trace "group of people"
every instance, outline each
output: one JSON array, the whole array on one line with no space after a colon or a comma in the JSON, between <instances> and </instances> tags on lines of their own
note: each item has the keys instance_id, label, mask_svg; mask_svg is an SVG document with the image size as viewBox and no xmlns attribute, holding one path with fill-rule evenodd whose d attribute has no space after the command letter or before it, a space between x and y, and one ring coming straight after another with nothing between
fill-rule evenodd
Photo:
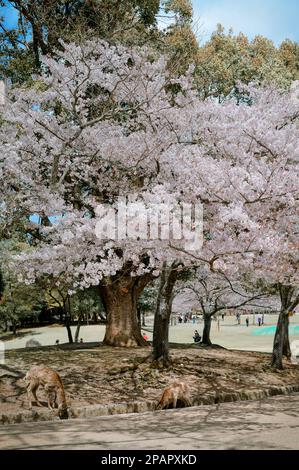
<instances>
[{"instance_id":1,"label":"group of people","mask_svg":"<svg viewBox=\"0 0 299 470\"><path fill-rule=\"evenodd\" d=\"M258 314L256 318L256 322L260 328L263 324L264 326L264 314ZM239 313L237 313L236 316L237 321L240 326L241 323L241 314ZM245 320L247 328L249 325L250 319L248 315Z\"/></svg>"},{"instance_id":2,"label":"group of people","mask_svg":"<svg viewBox=\"0 0 299 470\"><path fill-rule=\"evenodd\" d=\"M187 313L183 315L181 313L178 317L178 321L180 324L190 322L188 321L192 321L193 324L195 324L197 319L196 315L195 315L191 313Z\"/></svg>"},{"instance_id":3,"label":"group of people","mask_svg":"<svg viewBox=\"0 0 299 470\"><path fill-rule=\"evenodd\" d=\"M178 318L179 323L186 323L190 320L192 320L194 324L196 321L196 316L191 314L185 314L184 317L181 313ZM193 338L195 344L196 343L200 343L202 339L201 335L199 334L198 330L195 330ZM264 314L259 314L257 317L257 322L259 326L265 325L264 324ZM236 317L238 324L241 324L241 313L237 312ZM143 332L142 331L142 335L144 339L148 342L149 338L147 334ZM248 316L247 315L245 322L246 322L246 326L249 327L250 320ZM226 314L222 314L222 320L224 320Z\"/></svg>"},{"instance_id":4,"label":"group of people","mask_svg":"<svg viewBox=\"0 0 299 470\"><path fill-rule=\"evenodd\" d=\"M182 315L181 313L178 317L178 321L180 324L183 323L187 323L190 319L190 315L186 314Z\"/></svg>"}]
</instances>

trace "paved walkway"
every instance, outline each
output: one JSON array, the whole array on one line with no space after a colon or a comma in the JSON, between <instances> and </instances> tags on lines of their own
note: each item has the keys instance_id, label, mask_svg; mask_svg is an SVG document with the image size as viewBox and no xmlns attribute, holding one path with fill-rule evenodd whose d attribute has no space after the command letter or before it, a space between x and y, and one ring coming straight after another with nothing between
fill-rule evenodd
<instances>
[{"instance_id":1,"label":"paved walkway","mask_svg":"<svg viewBox=\"0 0 299 470\"><path fill-rule=\"evenodd\" d=\"M51 422L41 422L0 426L0 449L56 449L135 450L140 449L144 450L215 449L290 449L299 450L299 393L295 395L276 397L260 401L242 402L148 413L101 417L85 420L75 420Z\"/></svg>"}]
</instances>

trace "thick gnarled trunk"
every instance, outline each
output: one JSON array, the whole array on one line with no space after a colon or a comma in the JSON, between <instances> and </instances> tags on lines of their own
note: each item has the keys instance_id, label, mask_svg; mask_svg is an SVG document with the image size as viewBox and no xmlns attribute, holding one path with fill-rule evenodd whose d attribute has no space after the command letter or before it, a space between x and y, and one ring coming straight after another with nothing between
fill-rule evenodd
<instances>
[{"instance_id":1,"label":"thick gnarled trunk","mask_svg":"<svg viewBox=\"0 0 299 470\"><path fill-rule=\"evenodd\" d=\"M148 274L138 278L127 275L123 275L111 281L111 283L100 287L100 293L102 301L106 311L107 317L106 331L103 343L107 345L121 347L134 347L147 345L141 334L140 325L138 321L137 306L138 300L145 285L152 279Z\"/></svg>"}]
</instances>

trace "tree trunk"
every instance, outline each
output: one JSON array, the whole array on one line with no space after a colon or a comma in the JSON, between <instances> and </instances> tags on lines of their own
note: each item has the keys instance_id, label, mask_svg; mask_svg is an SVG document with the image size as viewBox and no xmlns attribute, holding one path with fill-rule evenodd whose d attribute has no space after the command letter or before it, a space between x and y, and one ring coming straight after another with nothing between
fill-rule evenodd
<instances>
[{"instance_id":1,"label":"tree trunk","mask_svg":"<svg viewBox=\"0 0 299 470\"><path fill-rule=\"evenodd\" d=\"M65 324L65 328L66 326L68 336L68 340L70 344L73 344L73 338L71 329L70 325L70 321L69 317L66 317Z\"/></svg>"},{"instance_id":2,"label":"tree trunk","mask_svg":"<svg viewBox=\"0 0 299 470\"><path fill-rule=\"evenodd\" d=\"M161 361L163 365L167 367L170 363L169 352L169 321L168 316L166 313L166 308L162 307L165 314L156 314L154 323L153 344L153 351L152 356L154 361Z\"/></svg>"},{"instance_id":3,"label":"tree trunk","mask_svg":"<svg viewBox=\"0 0 299 470\"><path fill-rule=\"evenodd\" d=\"M33 48L35 60L35 64L36 68L40 68L40 64L39 49L38 39L35 30L34 26L33 29Z\"/></svg>"},{"instance_id":4,"label":"tree trunk","mask_svg":"<svg viewBox=\"0 0 299 470\"><path fill-rule=\"evenodd\" d=\"M103 343L110 346L127 347L146 346L147 342L143 339L137 316L137 303L142 291L146 285L153 278L149 274L139 277L134 277L124 274L112 279L112 283L105 285L99 287L102 301L106 311L107 319L106 331Z\"/></svg>"},{"instance_id":5,"label":"tree trunk","mask_svg":"<svg viewBox=\"0 0 299 470\"><path fill-rule=\"evenodd\" d=\"M288 314L285 310L281 310L278 321L275 335L274 340L271 366L275 368L276 369L283 369L282 359L283 355L283 351L284 341L285 335L286 323L285 319Z\"/></svg>"},{"instance_id":6,"label":"tree trunk","mask_svg":"<svg viewBox=\"0 0 299 470\"><path fill-rule=\"evenodd\" d=\"M64 301L65 319L65 326L67 330L68 338L69 343L72 344L74 343L71 329L70 325L71 321L71 307L70 298L68 294L66 301L65 303Z\"/></svg>"},{"instance_id":7,"label":"tree trunk","mask_svg":"<svg viewBox=\"0 0 299 470\"><path fill-rule=\"evenodd\" d=\"M3 333L4 331L4 333L8 331L8 324L7 320L3 320L4 324Z\"/></svg>"},{"instance_id":8,"label":"tree trunk","mask_svg":"<svg viewBox=\"0 0 299 470\"><path fill-rule=\"evenodd\" d=\"M141 329L141 311L139 306L137 306L137 319L139 328Z\"/></svg>"},{"instance_id":9,"label":"tree trunk","mask_svg":"<svg viewBox=\"0 0 299 470\"><path fill-rule=\"evenodd\" d=\"M16 336L17 334L17 326L16 322L13 321L12 323L12 327L13 335Z\"/></svg>"},{"instance_id":10,"label":"tree trunk","mask_svg":"<svg viewBox=\"0 0 299 470\"><path fill-rule=\"evenodd\" d=\"M78 318L77 325L75 333L74 342L77 343L78 343L79 335L81 324L82 314L79 314Z\"/></svg>"},{"instance_id":11,"label":"tree trunk","mask_svg":"<svg viewBox=\"0 0 299 470\"><path fill-rule=\"evenodd\" d=\"M291 354L289 340L288 328L289 324L289 311L292 301L292 296L294 291L293 287L280 285L279 290L281 302L281 309L280 314L278 320L276 331L274 339L272 357L271 366L276 369L283 369L283 362L282 364L283 354L290 358Z\"/></svg>"},{"instance_id":12,"label":"tree trunk","mask_svg":"<svg viewBox=\"0 0 299 470\"><path fill-rule=\"evenodd\" d=\"M289 312L287 312L287 314L285 317L285 330L283 348L283 356L289 359L291 358L291 351L289 339Z\"/></svg>"},{"instance_id":13,"label":"tree trunk","mask_svg":"<svg viewBox=\"0 0 299 470\"><path fill-rule=\"evenodd\" d=\"M96 312L94 312L93 315L93 320L95 324L98 324L98 316Z\"/></svg>"},{"instance_id":14,"label":"tree trunk","mask_svg":"<svg viewBox=\"0 0 299 470\"><path fill-rule=\"evenodd\" d=\"M169 323L172 310L173 291L178 274L178 269L179 263L175 262L168 268L165 262L162 271L161 276L154 322L153 343L153 347L152 358L154 362L162 363L163 366L169 366L170 361L169 352Z\"/></svg>"},{"instance_id":15,"label":"tree trunk","mask_svg":"<svg viewBox=\"0 0 299 470\"><path fill-rule=\"evenodd\" d=\"M210 337L210 335L212 320L211 315L207 314L205 314L203 315L204 323L204 327L203 331L202 344L206 346L211 346L212 344Z\"/></svg>"}]
</instances>

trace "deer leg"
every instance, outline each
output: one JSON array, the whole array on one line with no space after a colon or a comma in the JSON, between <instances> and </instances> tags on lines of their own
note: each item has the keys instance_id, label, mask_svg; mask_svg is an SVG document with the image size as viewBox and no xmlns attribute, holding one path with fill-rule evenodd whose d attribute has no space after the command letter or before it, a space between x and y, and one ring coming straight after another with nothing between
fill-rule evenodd
<instances>
[{"instance_id":1,"label":"deer leg","mask_svg":"<svg viewBox=\"0 0 299 470\"><path fill-rule=\"evenodd\" d=\"M49 397L48 402L48 408L52 411L54 411L54 404Z\"/></svg>"},{"instance_id":2,"label":"deer leg","mask_svg":"<svg viewBox=\"0 0 299 470\"><path fill-rule=\"evenodd\" d=\"M187 397L184 398L185 406L187 407L191 407L192 406L191 403L190 399Z\"/></svg>"},{"instance_id":3,"label":"deer leg","mask_svg":"<svg viewBox=\"0 0 299 470\"><path fill-rule=\"evenodd\" d=\"M27 388L27 389L28 402L29 410L32 410L32 394L30 388L30 383Z\"/></svg>"},{"instance_id":4,"label":"deer leg","mask_svg":"<svg viewBox=\"0 0 299 470\"><path fill-rule=\"evenodd\" d=\"M38 406L42 406L42 405L37 398L36 393L36 391L39 385L36 381L31 381L28 386L27 389L27 391L29 406L30 411L32 408L32 395L35 400Z\"/></svg>"},{"instance_id":5,"label":"deer leg","mask_svg":"<svg viewBox=\"0 0 299 470\"><path fill-rule=\"evenodd\" d=\"M45 390L47 394L48 400L48 408L52 411L54 410L56 401L56 393L52 386L45 386Z\"/></svg>"},{"instance_id":6,"label":"deer leg","mask_svg":"<svg viewBox=\"0 0 299 470\"><path fill-rule=\"evenodd\" d=\"M48 394L48 407L52 412L53 410L53 402L50 394Z\"/></svg>"},{"instance_id":7,"label":"deer leg","mask_svg":"<svg viewBox=\"0 0 299 470\"><path fill-rule=\"evenodd\" d=\"M56 394L55 391L52 397L50 395L49 400L49 402L48 402L50 406L49 406L52 410L53 412L57 404L56 401Z\"/></svg>"},{"instance_id":8,"label":"deer leg","mask_svg":"<svg viewBox=\"0 0 299 470\"><path fill-rule=\"evenodd\" d=\"M49 410L53 411L53 406L55 406L55 396L53 400L53 396L54 396L52 388L47 385L45 385L45 391L47 395L48 401L48 406Z\"/></svg>"},{"instance_id":9,"label":"deer leg","mask_svg":"<svg viewBox=\"0 0 299 470\"><path fill-rule=\"evenodd\" d=\"M33 387L31 391L32 391L32 394L36 402L36 405L40 407L42 407L43 406L41 402L38 399L36 393L39 385L37 384L36 383L34 387Z\"/></svg>"}]
</instances>

